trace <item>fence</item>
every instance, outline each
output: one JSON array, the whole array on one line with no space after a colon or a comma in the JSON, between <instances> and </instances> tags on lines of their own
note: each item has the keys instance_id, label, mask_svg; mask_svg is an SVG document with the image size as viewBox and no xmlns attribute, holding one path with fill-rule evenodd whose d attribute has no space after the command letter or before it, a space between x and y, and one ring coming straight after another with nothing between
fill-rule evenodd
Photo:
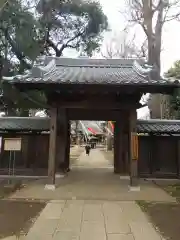
<instances>
[{"instance_id":1,"label":"fence","mask_svg":"<svg viewBox=\"0 0 180 240\"><path fill-rule=\"evenodd\" d=\"M180 136L139 136L139 166L138 164L139 172L140 177L180 177ZM16 152L15 159L15 174L40 175L47 175L48 160L49 146L49 134L43 134L41 135L21 135L22 141L22 148L20 152ZM2 146L0 157L0 174L8 174L9 152L4 150L4 137L15 137L9 134L3 137ZM130 162L126 161L125 168L127 173L129 168L129 163Z\"/></svg>"}]
</instances>

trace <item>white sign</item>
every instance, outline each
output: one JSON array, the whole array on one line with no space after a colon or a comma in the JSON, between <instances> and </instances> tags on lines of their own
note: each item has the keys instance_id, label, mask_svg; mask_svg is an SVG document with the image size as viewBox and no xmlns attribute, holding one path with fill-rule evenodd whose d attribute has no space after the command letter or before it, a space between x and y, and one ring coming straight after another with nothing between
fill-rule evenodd
<instances>
[{"instance_id":1,"label":"white sign","mask_svg":"<svg viewBox=\"0 0 180 240\"><path fill-rule=\"evenodd\" d=\"M7 151L20 151L21 149L21 138L5 138L4 141L4 150Z\"/></svg>"}]
</instances>

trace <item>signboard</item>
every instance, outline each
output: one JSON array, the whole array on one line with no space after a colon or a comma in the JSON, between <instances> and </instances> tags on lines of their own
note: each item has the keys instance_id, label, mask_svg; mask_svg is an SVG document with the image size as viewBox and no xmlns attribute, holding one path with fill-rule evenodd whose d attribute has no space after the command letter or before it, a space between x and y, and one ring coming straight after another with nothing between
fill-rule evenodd
<instances>
[{"instance_id":1,"label":"signboard","mask_svg":"<svg viewBox=\"0 0 180 240\"><path fill-rule=\"evenodd\" d=\"M2 150L2 137L0 137L0 154Z\"/></svg>"},{"instance_id":2,"label":"signboard","mask_svg":"<svg viewBox=\"0 0 180 240\"><path fill-rule=\"evenodd\" d=\"M137 133L131 133L131 147L132 159L134 160L138 160L138 147L139 149L138 142L138 137Z\"/></svg>"},{"instance_id":3,"label":"signboard","mask_svg":"<svg viewBox=\"0 0 180 240\"><path fill-rule=\"evenodd\" d=\"M21 149L21 138L5 138L4 141L4 150L7 151L20 151Z\"/></svg>"}]
</instances>

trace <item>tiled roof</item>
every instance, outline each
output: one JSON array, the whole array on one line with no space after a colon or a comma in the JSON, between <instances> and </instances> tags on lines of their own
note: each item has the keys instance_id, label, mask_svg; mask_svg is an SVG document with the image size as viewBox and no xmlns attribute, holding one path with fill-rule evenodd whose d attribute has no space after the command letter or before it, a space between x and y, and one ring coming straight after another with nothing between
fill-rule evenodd
<instances>
[{"instance_id":1,"label":"tiled roof","mask_svg":"<svg viewBox=\"0 0 180 240\"><path fill-rule=\"evenodd\" d=\"M177 81L169 81L166 79L153 79L153 74L154 70L150 67L141 62L139 62L134 59L89 59L79 58L75 59L67 58L61 58L45 57L40 59L30 72L29 71L26 75L22 75L9 78L4 76L4 81L12 83L35 83L54 84L52 83L61 84L102 84L125 85L173 85L177 85Z\"/></svg>"},{"instance_id":2,"label":"tiled roof","mask_svg":"<svg viewBox=\"0 0 180 240\"><path fill-rule=\"evenodd\" d=\"M13 131L18 132L35 131L39 132L44 131L49 131L49 123L50 119L48 118L32 117L20 117L1 117L0 120L0 132ZM174 133L179 134L180 132L180 120L159 120L153 119L155 120L138 120L137 123L137 129L138 133ZM94 125L88 125L91 127Z\"/></svg>"},{"instance_id":3,"label":"tiled roof","mask_svg":"<svg viewBox=\"0 0 180 240\"><path fill-rule=\"evenodd\" d=\"M81 121L83 125L84 125L87 130L88 130L88 127L91 131L91 129L97 133L95 134L103 134L103 131L98 125L95 121Z\"/></svg>"},{"instance_id":4,"label":"tiled roof","mask_svg":"<svg viewBox=\"0 0 180 240\"><path fill-rule=\"evenodd\" d=\"M1 117L0 120L0 131L15 131L19 132L24 131L49 131L49 118L31 117Z\"/></svg>"},{"instance_id":5,"label":"tiled roof","mask_svg":"<svg viewBox=\"0 0 180 240\"><path fill-rule=\"evenodd\" d=\"M178 120L164 120L156 119L153 119L149 120L138 120L137 126L139 134L140 133L180 133L180 121Z\"/></svg>"}]
</instances>

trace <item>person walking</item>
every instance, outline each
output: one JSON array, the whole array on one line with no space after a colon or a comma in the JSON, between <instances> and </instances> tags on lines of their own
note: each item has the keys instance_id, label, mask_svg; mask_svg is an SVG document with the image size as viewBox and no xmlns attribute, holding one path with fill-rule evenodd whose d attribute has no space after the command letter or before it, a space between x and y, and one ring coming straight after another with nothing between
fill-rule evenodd
<instances>
[{"instance_id":1,"label":"person walking","mask_svg":"<svg viewBox=\"0 0 180 240\"><path fill-rule=\"evenodd\" d=\"M88 157L90 153L90 149L91 149L89 144L88 143L85 147L86 155L88 155Z\"/></svg>"}]
</instances>

